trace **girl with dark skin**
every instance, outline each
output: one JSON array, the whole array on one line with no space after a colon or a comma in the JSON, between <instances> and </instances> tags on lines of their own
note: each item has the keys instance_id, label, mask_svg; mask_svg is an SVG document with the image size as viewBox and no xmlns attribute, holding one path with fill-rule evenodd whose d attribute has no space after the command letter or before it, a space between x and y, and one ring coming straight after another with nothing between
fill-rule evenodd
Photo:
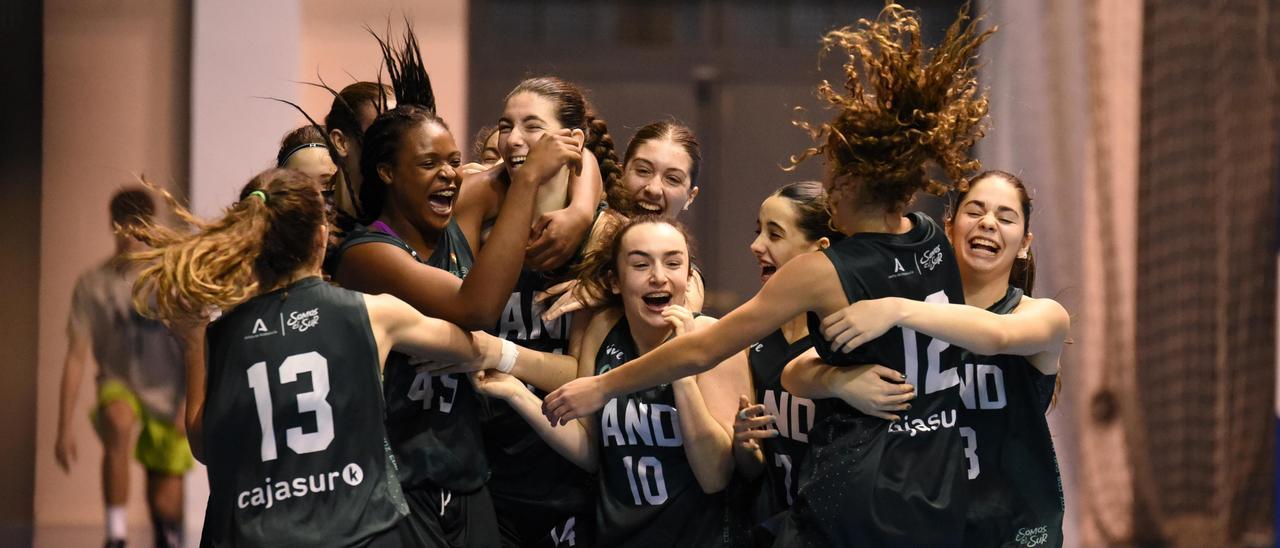
<instances>
[{"instance_id":1,"label":"girl with dark skin","mask_svg":"<svg viewBox=\"0 0 1280 548\"><path fill-rule=\"evenodd\" d=\"M411 33L402 51L394 51L380 39L399 105L379 115L364 133L361 153L360 226L351 231L332 259L336 281L346 288L398 296L421 312L477 331L495 325L519 276L533 218L533 201L540 186L561 170L576 172L581 161L580 141L567 131L548 132L532 145L523 170L513 176L500 213L484 248L478 246L482 219L471 210L455 209L461 186L461 154L446 123L434 113L434 95ZM412 510L410 520L423 535L450 546L497 545L495 518L484 482L490 473L481 438L479 402L466 378L432 372L428 363L397 356L387 368L383 388L388 407L387 424L392 446L402 464L400 479ZM520 367L512 372L536 383L546 382L555 369L542 367L526 371Z\"/></svg>"}]
</instances>

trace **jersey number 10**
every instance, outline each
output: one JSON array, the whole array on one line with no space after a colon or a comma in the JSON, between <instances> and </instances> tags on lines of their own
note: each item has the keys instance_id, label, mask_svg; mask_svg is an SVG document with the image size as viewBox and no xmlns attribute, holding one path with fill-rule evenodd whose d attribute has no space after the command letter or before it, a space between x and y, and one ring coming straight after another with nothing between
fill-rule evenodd
<instances>
[{"instance_id":1,"label":"jersey number 10","mask_svg":"<svg viewBox=\"0 0 1280 548\"><path fill-rule=\"evenodd\" d=\"M326 399L330 388L327 360L315 351L288 356L279 367L280 384L295 383L300 373L310 373L312 385L312 391L296 394L297 407L300 413L315 412L317 429L313 432L303 432L302 427L291 427L286 432L286 444L297 454L317 452L328 448L334 438L332 407ZM247 369L248 382L253 392L262 433L261 458L263 462L274 460L278 457L273 417L273 408L266 364L264 360L255 364Z\"/></svg>"}]
</instances>

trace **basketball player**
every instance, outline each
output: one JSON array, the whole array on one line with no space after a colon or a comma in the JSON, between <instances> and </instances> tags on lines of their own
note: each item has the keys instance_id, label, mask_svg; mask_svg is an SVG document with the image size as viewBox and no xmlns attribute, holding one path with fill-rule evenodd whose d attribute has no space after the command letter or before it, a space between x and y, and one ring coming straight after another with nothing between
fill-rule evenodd
<instances>
[{"instance_id":1,"label":"basketball player","mask_svg":"<svg viewBox=\"0 0 1280 548\"><path fill-rule=\"evenodd\" d=\"M799 471L808 452L808 441L816 419L816 407L812 400L789 393L781 384L782 369L793 359L812 347L805 316L798 315L768 336L746 349L752 384L752 396L741 395L734 426L734 455L739 475L749 482L736 504L749 510L752 524L764 524L766 530L754 531L758 544L768 545L777 532L778 520L769 521L793 504L799 484ZM762 284L782 266L801 254L825 249L844 237L831 228L825 192L818 181L785 184L761 204L757 220L756 237L749 248L760 264ZM763 475L764 482L753 481Z\"/></svg>"},{"instance_id":2,"label":"basketball player","mask_svg":"<svg viewBox=\"0 0 1280 548\"><path fill-rule=\"evenodd\" d=\"M894 325L954 343L967 349L957 373L961 380L963 408L959 421L972 496L963 543L967 546L1062 546L1063 498L1055 453L1045 415L1054 396L1061 352L1070 327L1070 317L1062 306L1051 299L1029 297L1035 279L1030 227L1031 201L1024 185L1015 175L1000 171L989 171L975 177L967 187L955 195L948 230L962 277L968 306L923 303L898 299L859 301L823 320L823 333L833 346L848 351ZM840 391L853 391L852 402L869 402L877 396L867 383L848 382L837 375L825 375L830 384L810 393L807 384L824 377L822 370L805 371L817 360L814 356L790 366L784 380L811 397L840 397ZM887 413L902 410L902 404L881 409Z\"/></svg>"},{"instance_id":3,"label":"basketball player","mask_svg":"<svg viewBox=\"0 0 1280 548\"><path fill-rule=\"evenodd\" d=\"M461 154L446 123L435 114L434 96L411 31L402 51L394 51L380 38L398 106L379 115L364 134L362 145L360 202L363 225L353 229L330 260L342 287L370 293L388 293L405 300L421 312L475 330L496 325L520 273L533 216L533 202L540 185L564 168L572 170L581 159L579 142L565 132L549 134L535 144L519 174L514 176L492 233L473 261L473 242L479 242L480 217L453 208L459 198ZM495 546L499 542L486 483L491 477L480 429L481 410L472 386L462 375L434 374L426 362L398 354L389 359L384 381L389 439L402 465L400 476L412 512L411 521L422 535L452 546ZM533 382L542 382L537 374L554 375L550 369L516 373Z\"/></svg>"},{"instance_id":4,"label":"basketball player","mask_svg":"<svg viewBox=\"0 0 1280 548\"><path fill-rule=\"evenodd\" d=\"M736 408L736 394L746 390L745 361L740 353L707 372L611 399L599 414L559 427L551 427L540 414L540 399L512 377L487 373L480 380L481 391L506 400L550 445L581 468L598 474L595 520L598 546L653 546L706 547L727 545L736 532L727 528L723 495L733 470L729 431ZM578 279L606 307L590 321L579 360L580 375L594 375L613 369L634 367L630 363L667 339L714 324L712 318L695 316L682 306L690 274L689 243L679 226L667 219L652 216L633 219L615 233L601 250L584 260Z\"/></svg>"},{"instance_id":5,"label":"basketball player","mask_svg":"<svg viewBox=\"0 0 1280 548\"><path fill-rule=\"evenodd\" d=\"M365 295L329 286L319 276L327 235L325 204L318 181L293 170L271 169L258 175L241 191L241 199L213 223L198 222L179 206L179 215L199 228L195 233L177 232L152 226L134 231L154 247L133 257L146 265L134 287L134 302L141 312L177 321L200 316L214 306L228 311L206 329L207 359L189 361L192 386L187 425L208 468L210 492L201 546L429 546L403 519L407 512L382 420L380 367L392 350L444 360L465 361L481 357L480 345L490 345L490 356L499 356L502 343L484 334L474 336L449 323L424 317L395 297Z\"/></svg>"}]
</instances>

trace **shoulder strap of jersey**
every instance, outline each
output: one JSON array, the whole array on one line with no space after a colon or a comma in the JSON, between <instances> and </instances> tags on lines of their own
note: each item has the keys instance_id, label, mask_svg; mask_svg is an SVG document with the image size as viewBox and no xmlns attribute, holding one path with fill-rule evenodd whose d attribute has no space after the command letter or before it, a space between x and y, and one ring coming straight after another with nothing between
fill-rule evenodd
<instances>
[{"instance_id":1,"label":"shoulder strap of jersey","mask_svg":"<svg viewBox=\"0 0 1280 548\"><path fill-rule=\"evenodd\" d=\"M368 243L384 243L396 246L411 255L415 260L422 262L421 258L417 252L405 242L394 236L362 226L356 226L338 247L334 262L335 266L340 263L342 255L352 247Z\"/></svg>"}]
</instances>

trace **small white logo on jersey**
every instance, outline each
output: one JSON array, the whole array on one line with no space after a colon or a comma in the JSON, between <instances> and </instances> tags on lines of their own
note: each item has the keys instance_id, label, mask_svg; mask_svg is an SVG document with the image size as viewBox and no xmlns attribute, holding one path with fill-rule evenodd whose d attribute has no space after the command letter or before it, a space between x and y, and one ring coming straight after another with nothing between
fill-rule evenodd
<instances>
[{"instance_id":1,"label":"small white logo on jersey","mask_svg":"<svg viewBox=\"0 0 1280 548\"><path fill-rule=\"evenodd\" d=\"M1031 548L1046 543L1049 537L1046 525L1034 528L1021 528L1018 532L1014 542L1019 545Z\"/></svg>"},{"instance_id":2,"label":"small white logo on jersey","mask_svg":"<svg viewBox=\"0 0 1280 548\"><path fill-rule=\"evenodd\" d=\"M887 277L891 279L918 274L917 273L918 269L914 268L910 271L905 268L897 257L894 257L893 261L894 265L894 269L892 274Z\"/></svg>"},{"instance_id":3,"label":"small white logo on jersey","mask_svg":"<svg viewBox=\"0 0 1280 548\"><path fill-rule=\"evenodd\" d=\"M290 313L287 325L291 328L299 332L304 332L317 325L319 320L318 308L314 308L308 311L302 312L295 311Z\"/></svg>"},{"instance_id":4,"label":"small white logo on jersey","mask_svg":"<svg viewBox=\"0 0 1280 548\"><path fill-rule=\"evenodd\" d=\"M760 352L762 351L764 347L763 343L758 342L751 345L751 350L754 352Z\"/></svg>"},{"instance_id":5,"label":"small white logo on jersey","mask_svg":"<svg viewBox=\"0 0 1280 548\"><path fill-rule=\"evenodd\" d=\"M929 251L925 253L923 257L919 261L920 266L930 271L937 267L942 261L943 256L942 255L940 244Z\"/></svg>"},{"instance_id":6,"label":"small white logo on jersey","mask_svg":"<svg viewBox=\"0 0 1280 548\"><path fill-rule=\"evenodd\" d=\"M277 334L277 331L268 328L262 318L257 318L251 331L251 334L244 337L245 340L253 339L265 336L269 336Z\"/></svg>"},{"instance_id":7,"label":"small white logo on jersey","mask_svg":"<svg viewBox=\"0 0 1280 548\"><path fill-rule=\"evenodd\" d=\"M357 463L350 463L343 469L342 478L344 482L353 487L359 485L363 480L363 470Z\"/></svg>"},{"instance_id":8,"label":"small white logo on jersey","mask_svg":"<svg viewBox=\"0 0 1280 548\"><path fill-rule=\"evenodd\" d=\"M618 359L623 359L623 353L621 349L612 344L605 348L605 355L611 358Z\"/></svg>"}]
</instances>

